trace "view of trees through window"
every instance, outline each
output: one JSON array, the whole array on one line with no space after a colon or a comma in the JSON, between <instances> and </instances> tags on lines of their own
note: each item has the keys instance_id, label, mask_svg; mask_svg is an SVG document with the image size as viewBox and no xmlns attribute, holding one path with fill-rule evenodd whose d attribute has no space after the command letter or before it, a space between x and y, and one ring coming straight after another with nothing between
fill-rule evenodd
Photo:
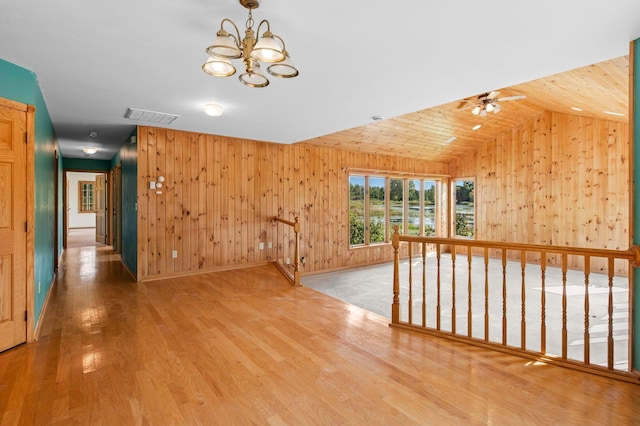
<instances>
[{"instance_id":1,"label":"view of trees through window","mask_svg":"<svg viewBox=\"0 0 640 426\"><path fill-rule=\"evenodd\" d=\"M359 176L353 175L349 177L350 189L350 245L357 245L383 243L389 239L395 225L399 226L400 232L409 235L417 235L432 236L436 235L436 181L431 180L392 178L373 176Z\"/></svg>"},{"instance_id":2,"label":"view of trees through window","mask_svg":"<svg viewBox=\"0 0 640 426\"><path fill-rule=\"evenodd\" d=\"M456 217L455 235L458 236L473 238L475 234L475 218L474 195L474 180L468 180L460 179L455 181L455 219Z\"/></svg>"}]
</instances>

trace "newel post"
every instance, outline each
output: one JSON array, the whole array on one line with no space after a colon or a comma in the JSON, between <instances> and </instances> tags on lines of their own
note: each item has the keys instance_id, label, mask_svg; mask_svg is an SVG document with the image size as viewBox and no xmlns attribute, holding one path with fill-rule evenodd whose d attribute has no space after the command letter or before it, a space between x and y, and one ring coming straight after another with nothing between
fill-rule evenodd
<instances>
[{"instance_id":1,"label":"newel post","mask_svg":"<svg viewBox=\"0 0 640 426\"><path fill-rule=\"evenodd\" d=\"M300 228L299 219L297 215L294 220L294 226L293 224L294 229L295 239L295 252L294 275L294 286L301 286L300 271L300 266L299 243L299 236Z\"/></svg>"},{"instance_id":2,"label":"newel post","mask_svg":"<svg viewBox=\"0 0 640 426\"><path fill-rule=\"evenodd\" d=\"M392 245L394 252L394 262L393 285L393 298L391 320L392 318L392 323L399 323L400 319L400 311L399 294L400 290L399 267L399 251L400 241L399 226L395 224L394 228L394 232L392 236Z\"/></svg>"}]
</instances>

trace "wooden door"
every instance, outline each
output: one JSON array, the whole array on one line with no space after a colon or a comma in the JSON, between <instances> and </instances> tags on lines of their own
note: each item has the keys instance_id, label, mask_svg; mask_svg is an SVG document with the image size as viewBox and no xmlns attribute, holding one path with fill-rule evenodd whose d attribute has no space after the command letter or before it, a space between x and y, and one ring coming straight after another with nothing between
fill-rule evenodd
<instances>
[{"instance_id":1,"label":"wooden door","mask_svg":"<svg viewBox=\"0 0 640 426\"><path fill-rule=\"evenodd\" d=\"M11 103L1 102L0 107L0 351L13 347L26 341L27 335L26 311L27 305L26 280L27 211L26 186L27 177L26 166L27 117L26 111L11 107Z\"/></svg>"},{"instance_id":2,"label":"wooden door","mask_svg":"<svg viewBox=\"0 0 640 426\"><path fill-rule=\"evenodd\" d=\"M107 211L106 200L105 175L96 175L95 194L96 224L96 242L104 244L106 243L106 223Z\"/></svg>"}]
</instances>

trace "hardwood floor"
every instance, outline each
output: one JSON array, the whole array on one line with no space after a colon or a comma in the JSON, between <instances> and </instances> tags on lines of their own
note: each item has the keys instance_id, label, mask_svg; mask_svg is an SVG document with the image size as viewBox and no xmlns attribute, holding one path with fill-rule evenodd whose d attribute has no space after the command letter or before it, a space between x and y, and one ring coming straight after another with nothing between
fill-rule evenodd
<instances>
[{"instance_id":1,"label":"hardwood floor","mask_svg":"<svg viewBox=\"0 0 640 426\"><path fill-rule=\"evenodd\" d=\"M43 322L43 335L37 342L0 353L0 424L93 424L116 425L143 424L271 424L275 425L330 424L496 424L635 424L640 410L640 390L638 386L557 367L534 364L527 360L411 332L388 328L387 319L304 287L293 287L270 266L135 284L108 247L68 248Z\"/></svg>"}]
</instances>

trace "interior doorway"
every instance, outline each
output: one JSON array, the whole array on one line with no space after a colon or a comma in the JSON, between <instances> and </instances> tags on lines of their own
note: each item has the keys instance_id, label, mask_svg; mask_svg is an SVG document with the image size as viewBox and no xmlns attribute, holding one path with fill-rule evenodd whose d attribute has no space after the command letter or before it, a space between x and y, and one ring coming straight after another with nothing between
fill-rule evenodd
<instances>
[{"instance_id":1,"label":"interior doorway","mask_svg":"<svg viewBox=\"0 0 640 426\"><path fill-rule=\"evenodd\" d=\"M108 197L108 193L107 174L102 172L70 171L65 171L64 178L65 183L64 210L64 248L71 247L105 245L110 241L109 230L106 219L110 217Z\"/></svg>"}]
</instances>

